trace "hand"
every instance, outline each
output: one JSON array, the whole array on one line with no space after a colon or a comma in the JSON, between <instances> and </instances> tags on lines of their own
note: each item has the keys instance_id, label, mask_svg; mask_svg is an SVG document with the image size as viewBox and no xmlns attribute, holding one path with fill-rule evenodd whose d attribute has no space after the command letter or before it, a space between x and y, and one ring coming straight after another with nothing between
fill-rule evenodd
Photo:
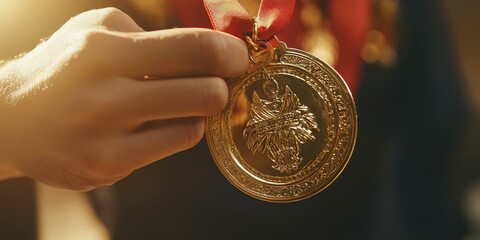
<instances>
[{"instance_id":1,"label":"hand","mask_svg":"<svg viewBox=\"0 0 480 240\"><path fill-rule=\"evenodd\" d=\"M77 190L87 190L103 185L110 185L125 177L135 170L167 156L189 148L197 144L204 135L204 116L216 114L226 105L228 90L223 79L242 75L246 70L248 63L247 48L240 39L216 31L203 29L177 29L149 32L144 31L128 16L119 10L109 8L85 12L71 19L46 41L24 56L0 68L0 133L0 160L4 178L14 176L26 176L53 186Z\"/></svg>"}]
</instances>

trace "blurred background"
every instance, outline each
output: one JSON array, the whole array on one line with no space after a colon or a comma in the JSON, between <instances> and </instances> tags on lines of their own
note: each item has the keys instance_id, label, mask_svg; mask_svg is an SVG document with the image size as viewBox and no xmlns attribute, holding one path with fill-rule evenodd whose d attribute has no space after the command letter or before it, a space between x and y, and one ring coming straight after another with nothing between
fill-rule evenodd
<instances>
[{"instance_id":1,"label":"blurred background","mask_svg":"<svg viewBox=\"0 0 480 240\"><path fill-rule=\"evenodd\" d=\"M445 191L449 191L453 198L458 200L462 210L462 219L467 227L462 233L465 239L480 239L480 166L480 38L480 31L478 25L480 21L480 0L442 0L447 20L445 27L452 40L454 55L453 63L459 66L462 84L470 113L461 134L459 145L452 160L455 161L450 165L451 186L445 186ZM50 35L71 17L79 13L90 9L111 6L117 7L128 14L147 30L152 30L178 26L178 21L171 15L170 7L163 1L147 0L141 1L131 0L125 1L47 0L37 1L33 0L1 0L0 5L0 59L7 60L33 48L43 39ZM31 203L30 199L37 198L35 187L27 186L29 193L19 190L15 184L19 181L26 181L17 179L0 182L0 233L5 230L5 226L16 221L20 224L36 224L35 220L29 221L25 219L31 218L46 219L41 216L49 212L34 210L40 206ZM51 201L59 204L45 195L39 195L43 197L44 203ZM335 58L337 54L327 53L322 56ZM80 205L89 205L85 199L78 201ZM368 50L363 59L368 63L369 59ZM55 196L56 191L46 190L51 196ZM164 9L161 11L152 11L152 9ZM96 218L87 215L85 219ZM23 227L19 227L17 231L22 231ZM20 206L30 206L21 209ZM82 193L77 196L82 198ZM83 214L76 212L72 214ZM319 54L324 54L321 50Z\"/></svg>"},{"instance_id":2,"label":"blurred background","mask_svg":"<svg viewBox=\"0 0 480 240\"><path fill-rule=\"evenodd\" d=\"M113 1L86 1L74 0L67 3L60 0L48 0L40 2L29 0L3 0L0 4L0 53L0 59L6 60L31 49L37 45L41 39L46 38L62 25L71 17L79 13L90 9L111 6L118 7L130 15L142 26L148 29L169 26L168 18L161 15L169 11L154 13L148 11L140 12L136 9L148 8L152 5L162 5L162 1L158 1L146 0L143 4L139 4L134 0L117 2ZM446 27L450 30L455 46L457 60L461 68L465 81L465 86L468 92L468 96L477 117L480 107L480 70L478 66L480 55L480 32L476 24L480 21L480 3L475 0L456 1L452 0L443 0L448 15L449 23ZM151 18L157 19L153 24ZM138 6L132 10L132 5ZM164 20L159 22L158 17Z\"/></svg>"}]
</instances>

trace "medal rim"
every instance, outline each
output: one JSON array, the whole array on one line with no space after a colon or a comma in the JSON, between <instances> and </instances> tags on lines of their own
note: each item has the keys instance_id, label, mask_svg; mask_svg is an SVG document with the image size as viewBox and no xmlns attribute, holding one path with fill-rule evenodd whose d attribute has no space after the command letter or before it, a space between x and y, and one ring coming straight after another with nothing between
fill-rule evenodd
<instances>
[{"instance_id":1,"label":"medal rim","mask_svg":"<svg viewBox=\"0 0 480 240\"><path fill-rule=\"evenodd\" d=\"M346 99L347 105L351 107L351 114L352 132L351 141L346 147L347 151L344 158L338 161L340 166L333 170L324 180L304 193L297 195L291 195L279 197L260 193L255 191L240 183L224 166L224 161L231 161L241 171L253 180L269 186L285 186L297 184L304 182L320 172L322 165L314 170L313 173L292 183L280 184L272 184L262 179L260 180L255 176L244 168L241 164L237 164L237 160L230 156L226 159L222 158L215 148L215 142L227 142L231 136L226 136L220 139L215 140L212 135L213 119L219 116L219 122L218 126L220 133L227 133L222 129L226 124L222 120L222 116L229 108L233 108L236 100L232 98L233 92L229 93L228 103L226 108L216 115L207 117L206 122L206 137L209 148L215 163L217 167L228 181L240 191L256 199L268 202L277 203L287 203L299 201L309 198L321 192L330 186L341 174L349 163L355 148L358 131L358 118L355 101L348 86L345 81L337 71L331 66L322 60L302 50L291 48L286 48L286 54L292 53L293 55L306 56L311 62L322 66L322 70L327 73L338 88L342 90L342 94ZM229 90L233 90L237 85L242 84L244 80L259 70L255 69L247 73L243 76L236 79L235 84L229 85ZM283 63L280 61L281 64L288 65L304 70L313 75L310 71L306 70L295 64ZM222 147L229 147L224 151L230 155L234 146L226 146L222 144ZM334 108L338 109L338 103L334 101ZM323 85L318 78L314 78L316 82ZM338 126L340 121L335 122ZM334 146L338 145L335 142ZM330 155L327 160L331 158Z\"/></svg>"}]
</instances>

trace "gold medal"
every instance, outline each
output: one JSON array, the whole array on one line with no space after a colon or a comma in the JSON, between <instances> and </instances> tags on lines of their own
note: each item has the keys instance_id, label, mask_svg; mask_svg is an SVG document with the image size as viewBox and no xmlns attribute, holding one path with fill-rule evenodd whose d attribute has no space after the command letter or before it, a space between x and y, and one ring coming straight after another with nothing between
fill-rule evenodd
<instances>
[{"instance_id":1,"label":"gold medal","mask_svg":"<svg viewBox=\"0 0 480 240\"><path fill-rule=\"evenodd\" d=\"M357 132L357 115L353 98L343 79L331 66L311 55L300 50L287 48L282 42L276 50L265 42L258 41L253 33L253 38L247 38L251 52L251 64L247 73L242 77L228 80L229 96L226 108L220 113L207 119L207 139L209 147L217 166L228 180L241 191L257 199L272 202L293 202L313 196L329 186L340 174L348 163L354 148Z\"/></svg>"}]
</instances>

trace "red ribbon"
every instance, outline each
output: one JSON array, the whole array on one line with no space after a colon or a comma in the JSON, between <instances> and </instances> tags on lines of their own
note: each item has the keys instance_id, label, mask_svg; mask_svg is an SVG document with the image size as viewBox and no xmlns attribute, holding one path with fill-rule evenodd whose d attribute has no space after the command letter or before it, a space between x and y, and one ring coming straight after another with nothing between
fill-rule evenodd
<instances>
[{"instance_id":1,"label":"red ribbon","mask_svg":"<svg viewBox=\"0 0 480 240\"><path fill-rule=\"evenodd\" d=\"M242 39L251 34L254 26L254 20L237 0L204 0L204 4L211 22L214 29L222 31L233 35ZM257 19L256 19L258 27L258 37L260 40L267 41L271 40L275 35L281 32L285 29L289 22L293 12L295 4L295 0L262 0L259 9Z\"/></svg>"}]
</instances>

